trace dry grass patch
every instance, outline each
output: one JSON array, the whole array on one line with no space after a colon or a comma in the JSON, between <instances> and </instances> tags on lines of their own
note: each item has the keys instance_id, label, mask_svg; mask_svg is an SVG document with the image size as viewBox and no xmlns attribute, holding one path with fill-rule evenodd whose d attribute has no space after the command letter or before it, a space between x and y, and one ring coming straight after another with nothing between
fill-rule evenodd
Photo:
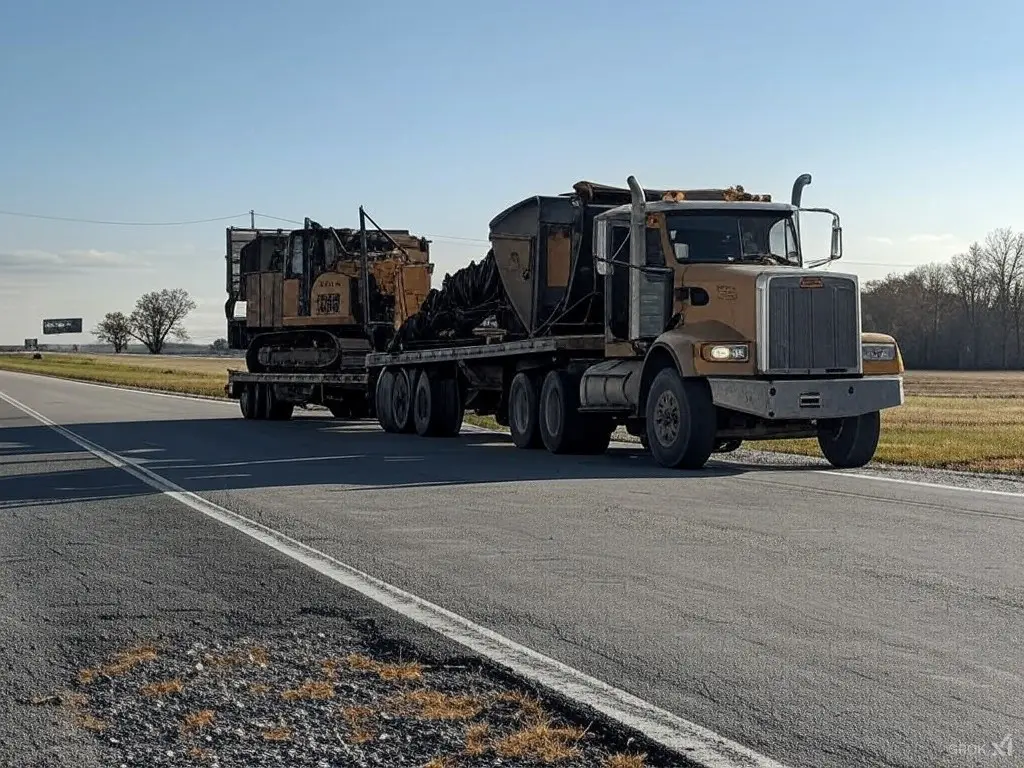
<instances>
[{"instance_id":1,"label":"dry grass patch","mask_svg":"<svg viewBox=\"0 0 1024 768\"><path fill-rule=\"evenodd\" d=\"M606 758L603 764L602 768L645 768L645 755L637 755L615 754Z\"/></svg>"},{"instance_id":2,"label":"dry grass patch","mask_svg":"<svg viewBox=\"0 0 1024 768\"><path fill-rule=\"evenodd\" d=\"M390 700L389 704L397 715L433 720L465 720L473 718L484 709L484 704L478 698L470 696L455 696L432 690L419 690L398 695Z\"/></svg>"},{"instance_id":3,"label":"dry grass patch","mask_svg":"<svg viewBox=\"0 0 1024 768\"><path fill-rule=\"evenodd\" d=\"M489 734L490 728L487 723L479 723L470 726L466 731L464 752L470 756L480 756L486 753L489 747Z\"/></svg>"},{"instance_id":4,"label":"dry grass patch","mask_svg":"<svg viewBox=\"0 0 1024 768\"><path fill-rule=\"evenodd\" d=\"M99 666L80 670L78 674L79 683L86 684L92 682L101 675L111 677L123 674L146 662L156 660L157 652L153 646L138 646L116 654L110 662Z\"/></svg>"},{"instance_id":5,"label":"dry grass patch","mask_svg":"<svg viewBox=\"0 0 1024 768\"><path fill-rule=\"evenodd\" d=\"M526 722L531 723L544 723L549 721L550 717L538 699L519 691L502 692L497 698L501 701L506 701L515 704L519 709L521 714Z\"/></svg>"},{"instance_id":6,"label":"dry grass patch","mask_svg":"<svg viewBox=\"0 0 1024 768\"><path fill-rule=\"evenodd\" d=\"M180 727L181 733L189 733L209 727L213 724L215 718L215 714L213 710L208 709L187 714L183 719Z\"/></svg>"},{"instance_id":7,"label":"dry grass patch","mask_svg":"<svg viewBox=\"0 0 1024 768\"><path fill-rule=\"evenodd\" d=\"M375 673L382 679L387 681L410 682L423 680L424 666L418 662L409 662L387 663L379 662L361 654L350 654L341 662L331 659L322 662L322 668L326 676L331 679L336 677L338 669L344 664L350 671Z\"/></svg>"},{"instance_id":8,"label":"dry grass patch","mask_svg":"<svg viewBox=\"0 0 1024 768\"><path fill-rule=\"evenodd\" d=\"M372 740L376 737L376 731L371 725L376 711L367 706L346 706L341 711L341 715L346 722L351 732L351 738L354 743L361 743Z\"/></svg>"},{"instance_id":9,"label":"dry grass patch","mask_svg":"<svg viewBox=\"0 0 1024 768\"><path fill-rule=\"evenodd\" d=\"M270 727L262 730L261 735L265 741L274 742L282 742L289 741L292 737L292 729L285 727Z\"/></svg>"},{"instance_id":10,"label":"dry grass patch","mask_svg":"<svg viewBox=\"0 0 1024 768\"><path fill-rule=\"evenodd\" d=\"M140 688L140 693L147 697L160 698L174 694L181 693L184 687L181 681L177 679L168 680L155 682L144 685Z\"/></svg>"},{"instance_id":11,"label":"dry grass patch","mask_svg":"<svg viewBox=\"0 0 1024 768\"><path fill-rule=\"evenodd\" d=\"M548 764L576 758L581 754L578 743L587 733L582 729L574 727L557 727L547 723L534 723L494 742L493 746L496 753L503 757L537 760Z\"/></svg>"}]
</instances>

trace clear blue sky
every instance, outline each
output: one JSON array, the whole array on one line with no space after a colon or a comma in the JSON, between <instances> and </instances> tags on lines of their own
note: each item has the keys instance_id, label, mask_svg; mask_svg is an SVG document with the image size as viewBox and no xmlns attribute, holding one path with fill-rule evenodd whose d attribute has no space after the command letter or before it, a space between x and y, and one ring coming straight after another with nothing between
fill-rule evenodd
<instances>
[{"instance_id":1,"label":"clear blue sky","mask_svg":"<svg viewBox=\"0 0 1024 768\"><path fill-rule=\"evenodd\" d=\"M646 186L744 186L785 199L794 177L806 170L815 176L804 201L836 208L843 216L846 256L837 266L870 279L905 265L947 258L994 227L1022 225L1024 154L1018 135L1024 106L1024 55L1019 44L1023 12L1010 0L827 4L798 1L710 3L670 1L368 2L62 2L5 2L0 10L0 210L94 219L173 221L258 212L353 227L360 203L383 225L435 235L436 279L486 252L486 244L444 240L443 236L485 239L489 217L522 196L565 191L580 178L620 184L633 172ZM224 226L249 219L179 227L117 227L0 216L0 344L40 335L42 316L84 316L87 329L109 309L130 310L139 293L164 287L185 287L201 304L188 326L198 341L209 341L224 333Z\"/></svg>"}]
</instances>

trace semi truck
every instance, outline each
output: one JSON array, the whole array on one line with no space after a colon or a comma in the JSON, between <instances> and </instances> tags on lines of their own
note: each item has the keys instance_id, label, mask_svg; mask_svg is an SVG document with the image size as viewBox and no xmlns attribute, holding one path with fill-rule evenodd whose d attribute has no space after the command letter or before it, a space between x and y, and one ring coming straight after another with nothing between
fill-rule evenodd
<instances>
[{"instance_id":1,"label":"semi truck","mask_svg":"<svg viewBox=\"0 0 1024 768\"><path fill-rule=\"evenodd\" d=\"M903 360L894 337L863 331L858 277L852 274L816 269L842 258L841 217L831 209L801 206L809 173L795 180L788 204L735 188L646 190L630 175L625 188L580 181L566 194L532 196L515 203L490 220L488 255L447 277L378 349L367 352L360 366L342 372L273 374L230 370L226 393L240 400L245 418L289 418L295 404L328 404L361 391L366 405L349 411L375 418L384 431L440 438L458 436L466 411L491 416L509 431L516 448L563 454L601 454L618 427L637 437L661 467L700 469L714 453L730 452L749 439L816 438L824 456L835 468L861 467L872 459L881 433L880 411L903 405ZM804 253L799 230L802 215L831 216L831 252L816 259Z\"/></svg>"}]
</instances>

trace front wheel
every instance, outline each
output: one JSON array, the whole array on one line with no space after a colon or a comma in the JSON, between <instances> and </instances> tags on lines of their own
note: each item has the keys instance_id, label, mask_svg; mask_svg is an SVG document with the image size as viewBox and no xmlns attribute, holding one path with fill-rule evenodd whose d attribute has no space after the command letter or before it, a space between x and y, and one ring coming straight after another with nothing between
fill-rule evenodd
<instances>
[{"instance_id":1,"label":"front wheel","mask_svg":"<svg viewBox=\"0 0 1024 768\"><path fill-rule=\"evenodd\" d=\"M682 378L674 368L665 368L655 376L648 394L645 411L647 436L649 449L660 466L671 468L700 469L705 465L715 446L716 412L707 383L702 380Z\"/></svg>"},{"instance_id":2,"label":"front wheel","mask_svg":"<svg viewBox=\"0 0 1024 768\"><path fill-rule=\"evenodd\" d=\"M880 436L880 412L874 411L863 415L839 419L825 420L819 423L818 440L819 446L824 456L833 467L846 469L862 467L871 461L877 448Z\"/></svg>"}]
</instances>

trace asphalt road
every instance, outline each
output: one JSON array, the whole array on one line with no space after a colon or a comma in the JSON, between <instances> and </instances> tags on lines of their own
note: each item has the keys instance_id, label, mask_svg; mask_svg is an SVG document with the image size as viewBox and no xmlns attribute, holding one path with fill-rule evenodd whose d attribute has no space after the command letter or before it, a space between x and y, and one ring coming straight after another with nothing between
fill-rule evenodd
<instances>
[{"instance_id":1,"label":"asphalt road","mask_svg":"<svg viewBox=\"0 0 1024 768\"><path fill-rule=\"evenodd\" d=\"M1024 569L1024 498L828 473L802 460L721 463L700 473L663 471L636 449L614 448L604 457L576 458L516 450L504 436L469 434L450 440L386 435L373 428L302 413L288 423L244 422L234 404L170 398L0 372L0 390L106 449L132 457L170 481L331 554L335 557L787 764L813 766L1015 765L1024 763ZM17 537L43 538L59 504L61 522L111 546L144 546L155 526L181 526L172 502L145 489L128 476L86 458L75 483L56 465L61 437L0 402L0 442L17 461L0 483L0 505L30 512L23 521L5 520L4 555L17 555ZM206 533L184 548L211 547L207 554L163 551L161 557L259 558L255 543ZM31 603L53 575L43 562L29 567L48 571L38 583L0 559L5 589L14 577L13 600ZM252 608L242 587L238 606L225 596L222 621L248 611L284 615L286 602ZM1010 733L1017 741L1013 757L992 757L991 745ZM984 763L949 750L988 750ZM90 615L76 608L80 636ZM41 490L59 481L60 499Z\"/></svg>"}]
</instances>

